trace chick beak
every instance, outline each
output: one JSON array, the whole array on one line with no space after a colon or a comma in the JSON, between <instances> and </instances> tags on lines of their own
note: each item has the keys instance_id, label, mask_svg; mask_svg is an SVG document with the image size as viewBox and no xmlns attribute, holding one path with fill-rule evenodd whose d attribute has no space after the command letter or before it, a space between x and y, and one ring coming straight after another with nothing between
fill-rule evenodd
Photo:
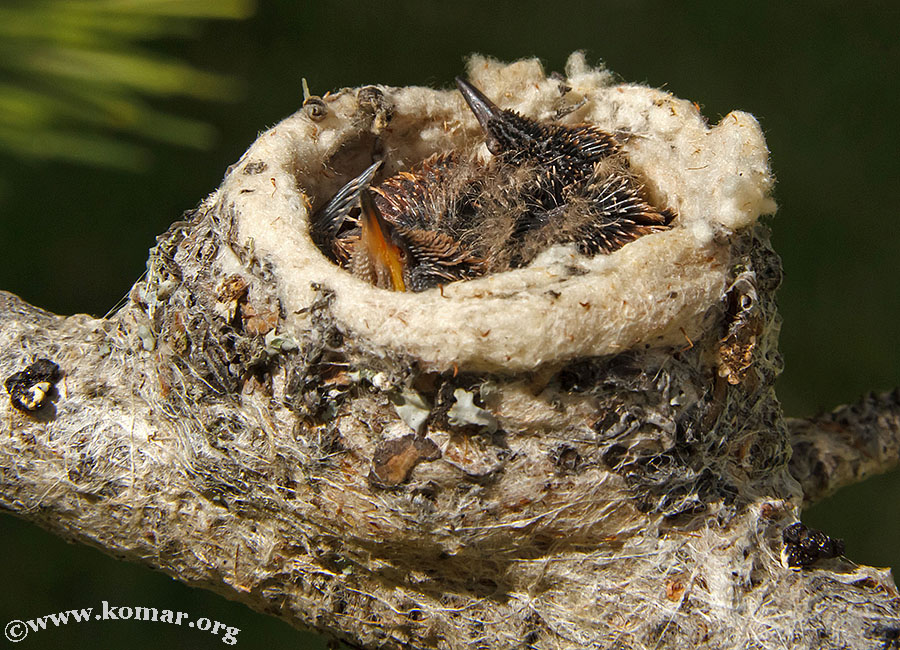
<instances>
[{"instance_id":1,"label":"chick beak","mask_svg":"<svg viewBox=\"0 0 900 650\"><path fill-rule=\"evenodd\" d=\"M378 161L365 170L361 175L353 179L345 185L320 209L311 218L310 233L318 248L335 259L334 248L340 231L350 213L359 204L359 196L362 191L370 186L375 175L382 163Z\"/></svg>"},{"instance_id":2,"label":"chick beak","mask_svg":"<svg viewBox=\"0 0 900 650\"><path fill-rule=\"evenodd\" d=\"M407 262L406 252L396 242L397 234L393 226L383 218L368 190L363 190L360 196L361 206L360 224L361 228L361 242L366 251L377 279L390 280L391 288L396 291L406 291L406 285L403 278ZM375 284L381 285L382 281Z\"/></svg>"},{"instance_id":3,"label":"chick beak","mask_svg":"<svg viewBox=\"0 0 900 650\"><path fill-rule=\"evenodd\" d=\"M487 147L491 153L496 154L500 153L501 145L494 133L498 121L502 119L502 111L479 90L474 86L460 77L456 77L456 84L460 92L478 121L485 135Z\"/></svg>"}]
</instances>

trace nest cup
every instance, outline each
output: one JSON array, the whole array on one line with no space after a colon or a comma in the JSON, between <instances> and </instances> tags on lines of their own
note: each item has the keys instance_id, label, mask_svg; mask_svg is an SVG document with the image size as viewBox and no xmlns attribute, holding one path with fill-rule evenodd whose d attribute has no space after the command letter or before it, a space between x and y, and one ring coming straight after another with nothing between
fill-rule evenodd
<instances>
[{"instance_id":1,"label":"nest cup","mask_svg":"<svg viewBox=\"0 0 900 650\"><path fill-rule=\"evenodd\" d=\"M330 262L309 234L310 215L379 157L386 176L414 167L433 154L458 150L488 157L481 128L458 92L415 87L346 89L327 95L265 132L229 171L221 187L200 210L227 224L226 243L210 262L217 274L246 277L228 294L252 304L264 295L278 317L266 337L299 342L281 349L261 373L267 383L261 404L280 425L271 436L295 482L314 481L323 510L297 512L297 519L370 549L395 567L431 566L447 583L465 582L471 565L499 584L512 561L578 545L622 544L633 532L674 517L695 515L713 502L735 514L745 485L782 472L787 452L772 386L780 366L776 353L777 319L771 296L780 270L757 217L774 209L765 143L754 117L735 111L711 128L692 104L655 89L615 82L609 73L588 67L577 53L568 62L565 77L547 76L534 59L507 65L475 56L467 76L497 104L536 119L595 125L615 135L652 205L677 212L672 229L644 236L608 255L582 257L570 246L550 247L526 267L413 293L379 290ZM737 276L744 276L753 316L748 327L736 327L728 358L721 352L729 321L738 318ZM233 375L248 394L247 373ZM742 454L748 460L736 469L730 457ZM757 272L768 284L756 294ZM251 336L239 349L259 346Z\"/></svg>"},{"instance_id":2,"label":"nest cup","mask_svg":"<svg viewBox=\"0 0 900 650\"><path fill-rule=\"evenodd\" d=\"M526 268L453 284L412 295L379 290L355 278L326 259L309 238L309 214L378 157L383 157L385 176L413 166L432 154L476 147L488 155L476 120L458 93L418 87L380 89L390 120L386 124L359 102L357 90L345 90L323 97L326 115L301 110L261 136L227 176L220 192L240 215L237 241L264 251L285 290L280 297L288 315L286 327L300 329L320 286L333 292L332 314L342 329L377 349L410 356L429 368L513 373L572 358L613 354L645 345L667 346L700 336L704 326L703 314L720 299L730 272L728 249L716 239L753 224L760 214L774 211L765 144L756 120L746 113L732 112L711 129L694 105L655 89L615 83L609 73L587 67L581 55L571 56L564 79L547 77L536 60L505 65L475 56L469 63L469 78L501 106L541 120L570 110L561 123L596 125L621 138L627 156L655 205L672 207L679 215L672 230L646 236L609 255L585 259L566 246L547 251Z\"/></svg>"}]
</instances>

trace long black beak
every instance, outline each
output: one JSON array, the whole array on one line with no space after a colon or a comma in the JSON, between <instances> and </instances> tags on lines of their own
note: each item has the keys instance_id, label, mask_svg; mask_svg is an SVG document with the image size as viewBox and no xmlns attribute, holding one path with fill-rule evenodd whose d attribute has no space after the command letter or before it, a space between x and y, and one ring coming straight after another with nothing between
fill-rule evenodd
<instances>
[{"instance_id":1,"label":"long black beak","mask_svg":"<svg viewBox=\"0 0 900 650\"><path fill-rule=\"evenodd\" d=\"M502 111L479 90L474 86L460 77L456 77L457 87L478 121L483 130L488 148L494 154L499 153L500 144L494 133L495 125L503 118Z\"/></svg>"},{"instance_id":2,"label":"long black beak","mask_svg":"<svg viewBox=\"0 0 900 650\"><path fill-rule=\"evenodd\" d=\"M311 219L311 235L318 246L324 251L329 250L342 225L352 210L360 204L360 194L369 187L377 171L381 165L381 161L377 161L362 173L344 186L333 196L331 200L313 215Z\"/></svg>"}]
</instances>

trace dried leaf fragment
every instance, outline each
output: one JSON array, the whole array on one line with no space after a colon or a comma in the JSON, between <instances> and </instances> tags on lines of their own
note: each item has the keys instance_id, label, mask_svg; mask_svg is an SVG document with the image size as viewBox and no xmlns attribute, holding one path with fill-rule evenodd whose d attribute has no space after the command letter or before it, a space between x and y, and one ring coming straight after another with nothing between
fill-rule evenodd
<instances>
[{"instance_id":1,"label":"dried leaf fragment","mask_svg":"<svg viewBox=\"0 0 900 650\"><path fill-rule=\"evenodd\" d=\"M424 461L433 461L441 458L441 452L436 443L429 439L420 437L414 434L382 441L376 449L372 459L373 467L369 477L375 484L382 486L395 486L405 482L416 465Z\"/></svg>"}]
</instances>

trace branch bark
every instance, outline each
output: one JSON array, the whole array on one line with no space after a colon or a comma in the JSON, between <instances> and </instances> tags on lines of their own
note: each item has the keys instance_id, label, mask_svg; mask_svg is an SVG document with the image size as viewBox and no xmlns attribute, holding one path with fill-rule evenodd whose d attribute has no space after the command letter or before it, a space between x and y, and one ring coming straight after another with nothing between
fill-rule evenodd
<instances>
[{"instance_id":1,"label":"branch bark","mask_svg":"<svg viewBox=\"0 0 900 650\"><path fill-rule=\"evenodd\" d=\"M875 399L854 417L785 422L772 387L780 368L774 295L781 268L756 217L773 209L764 141L752 117L734 112L710 129L690 104L649 88L620 85L574 56L563 85L531 61L505 66L476 57L469 72L491 97L516 98L536 118L569 107L568 119L627 134L628 159L657 202L678 208L676 228L642 238L611 255L586 261L565 250L552 252L528 268L411 295L376 290L329 263L308 238L307 215L382 152L389 173L433 153L477 143L477 126L455 94L418 88L367 90L365 106L353 91L338 92L265 133L229 171L221 188L162 236L127 306L109 319L55 316L0 293L0 377L11 377L37 359L53 360L63 372L42 409L23 412L4 399L0 421L0 506L70 539L89 544L364 648L684 648L869 648L892 640L900 624L900 601L890 573L834 557L795 571L782 565L783 529L795 522L801 505L896 458L897 397ZM870 434L863 454L850 441L858 429Z\"/></svg>"},{"instance_id":2,"label":"branch bark","mask_svg":"<svg viewBox=\"0 0 900 650\"><path fill-rule=\"evenodd\" d=\"M805 507L829 496L841 488L894 469L900 461L900 388L891 392L868 395L855 404L838 407L831 412L808 419L788 419L787 424L790 430L793 450L790 472L803 486Z\"/></svg>"}]
</instances>

